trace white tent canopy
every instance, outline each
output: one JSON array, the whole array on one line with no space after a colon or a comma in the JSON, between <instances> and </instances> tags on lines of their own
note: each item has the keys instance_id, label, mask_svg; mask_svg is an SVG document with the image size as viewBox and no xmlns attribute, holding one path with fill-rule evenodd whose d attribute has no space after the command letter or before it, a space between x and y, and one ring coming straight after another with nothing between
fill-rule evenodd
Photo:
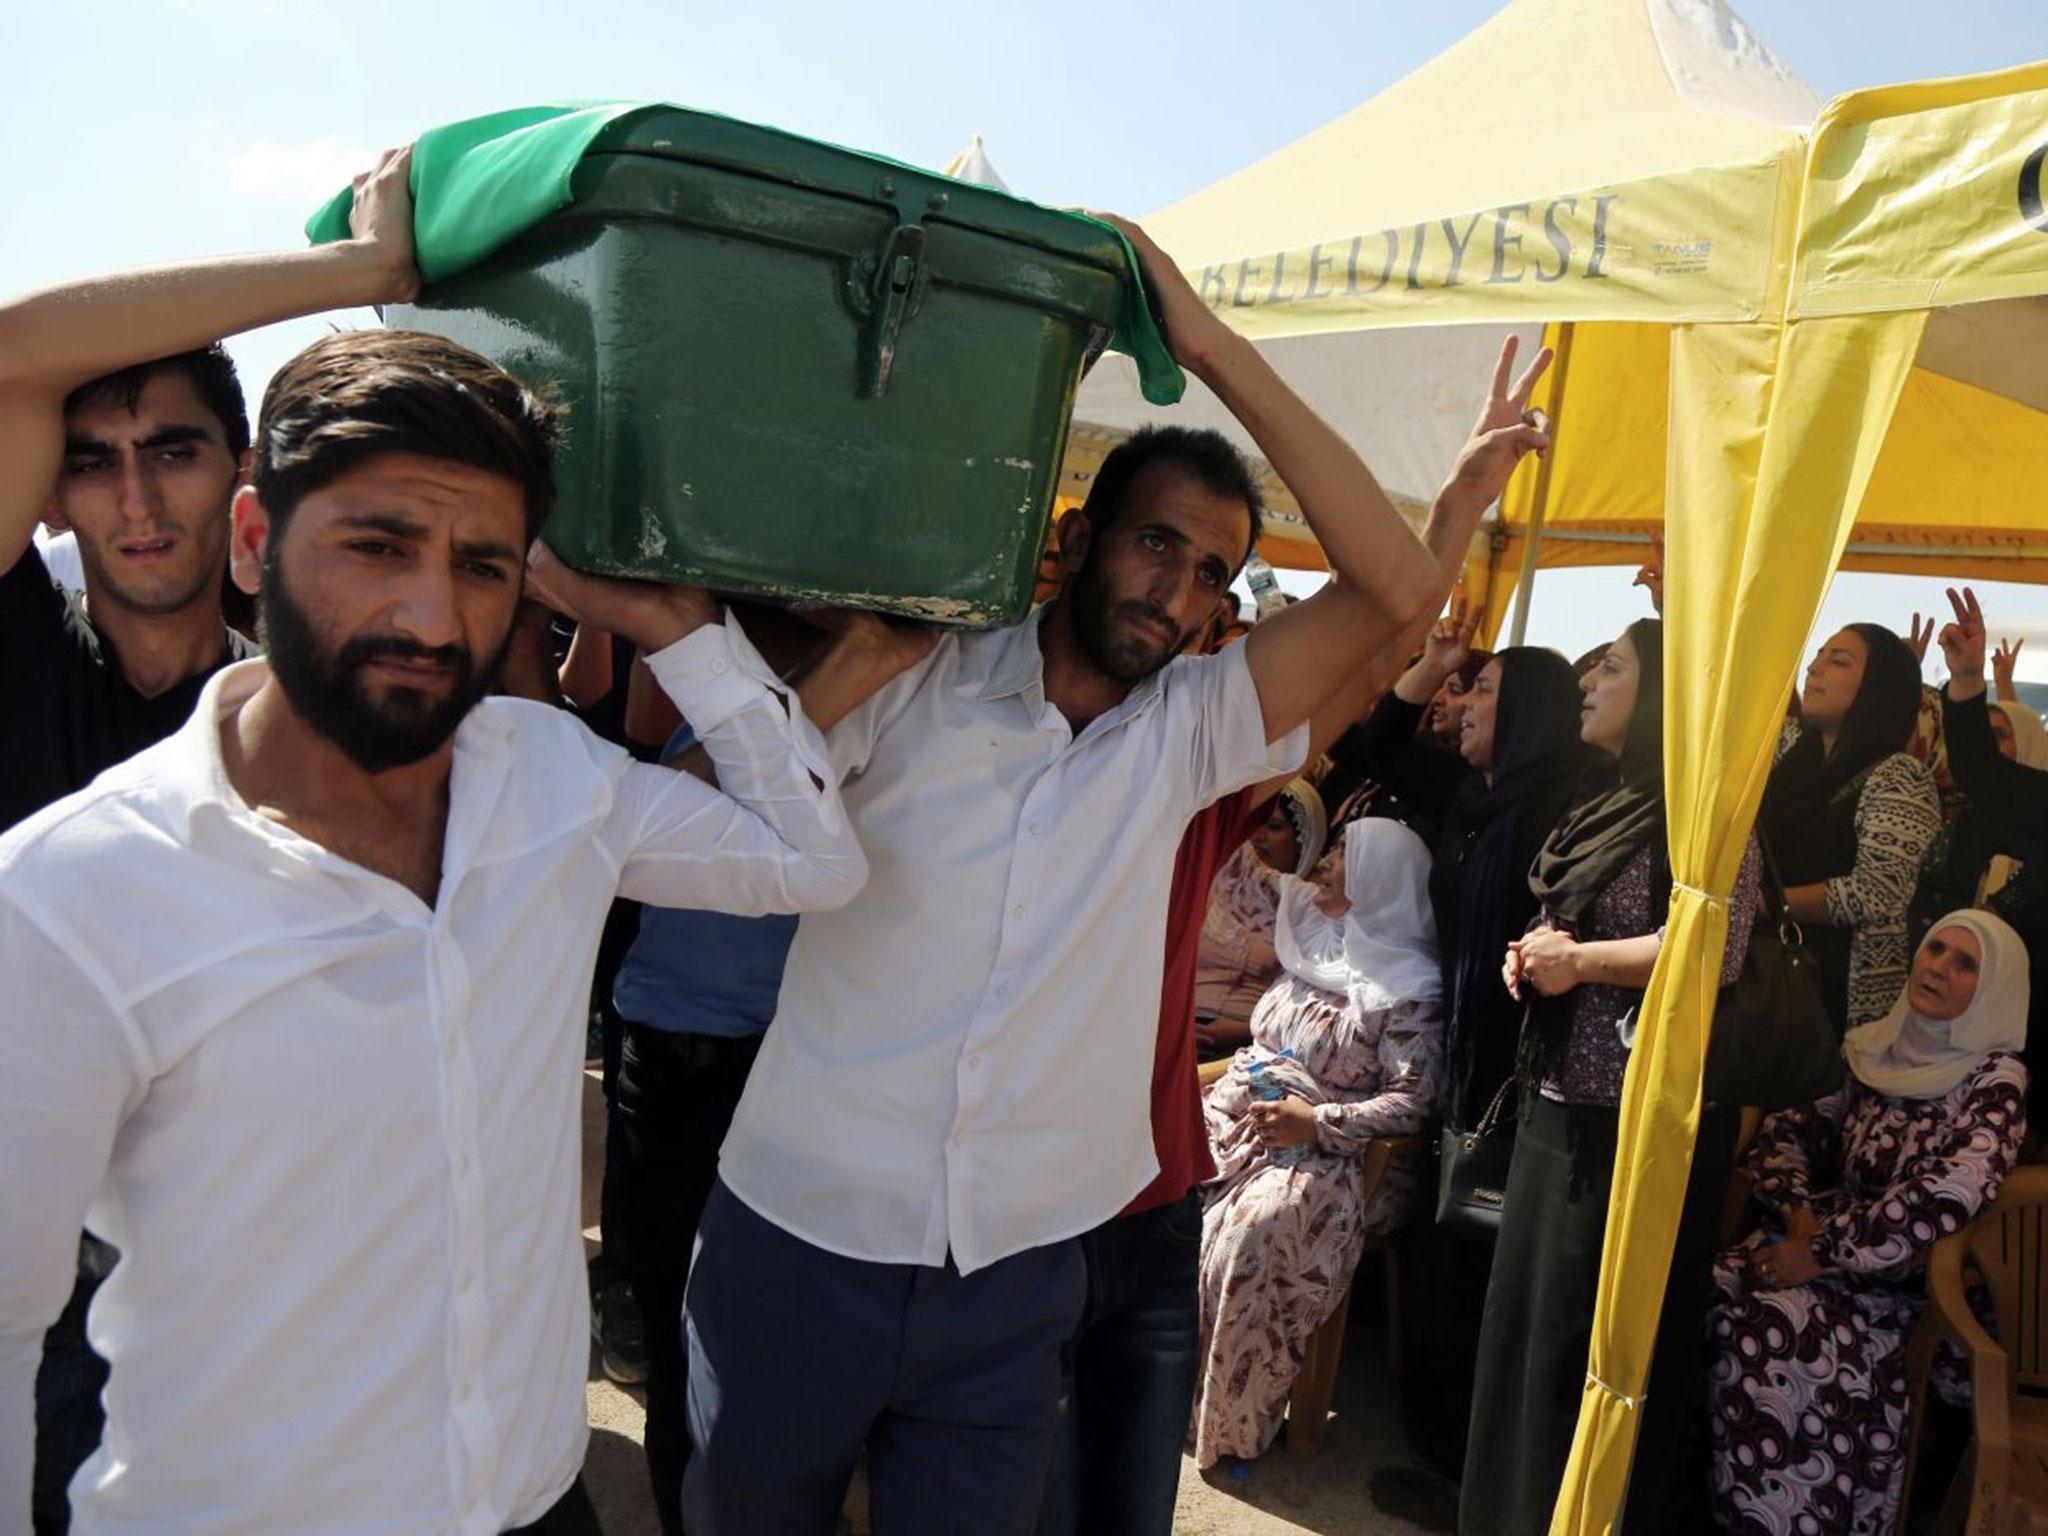
<instances>
[{"instance_id":1,"label":"white tent canopy","mask_svg":"<svg viewBox=\"0 0 2048 1536\"><path fill-rule=\"evenodd\" d=\"M1348 253L1358 230L1383 230L1400 264L1442 265L1445 211L1508 208L1576 190L1590 199L1667 174L1676 145L1688 165L1750 165L1781 151L1787 129L1810 125L1820 102L1722 0L1554 0L1514 6L1348 114L1144 220L1152 235L1221 302L1226 268L1244 289L1244 251L1302 252L1325 242ZM1363 454L1396 502L1417 513L1432 499L1481 404L1493 360L1510 329L1532 356L1542 324L1511 312L1516 288L1452 282L1417 288L1413 270L1344 312L1345 329L1301 334L1321 319L1304 303L1226 308L1284 377ZM1144 403L1129 359L1108 356L1081 386L1062 494L1080 497L1103 453L1139 425L1166 420L1213 427L1252 448L1227 411L1198 383L1170 414ZM1545 117L1522 125L1545 153L1500 152L1497 121L1469 104L1537 97ZM1275 538L1265 552L1278 564L1321 565L1290 500L1274 486ZM1417 123L1438 124L1426 154L1387 148L1414 145ZM1532 94L1529 71L1579 86ZM1570 189L1542 180L1562 164L1574 174Z\"/></svg>"}]
</instances>

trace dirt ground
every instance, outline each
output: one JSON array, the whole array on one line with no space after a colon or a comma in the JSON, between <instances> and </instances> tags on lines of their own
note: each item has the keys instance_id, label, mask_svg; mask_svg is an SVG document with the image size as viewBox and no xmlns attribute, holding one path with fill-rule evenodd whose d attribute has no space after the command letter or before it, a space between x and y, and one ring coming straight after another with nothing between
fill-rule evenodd
<instances>
[{"instance_id":1,"label":"dirt ground","mask_svg":"<svg viewBox=\"0 0 2048 1536\"><path fill-rule=\"evenodd\" d=\"M1409 1536L1449 1530L1449 1507L1440 1484L1409 1470L1388 1379L1384 1332L1380 1329L1377 1274L1361 1278L1333 1413L1318 1456L1297 1458L1279 1446L1255 1463L1205 1479L1184 1456L1175 1526L1176 1536ZM587 1392L592 1433L585 1478L608 1536L659 1536L640 1449L644 1408L637 1390L618 1387L602 1376L593 1353ZM586 1078L584 1145L584 1206L587 1223L594 1223L602 1153L603 1105L596 1073ZM850 1536L860 1536L866 1525L855 1512L844 1526ZM1423 1523L1389 1512L1413 1508ZM1421 1494L1420 1506L1401 1502Z\"/></svg>"}]
</instances>

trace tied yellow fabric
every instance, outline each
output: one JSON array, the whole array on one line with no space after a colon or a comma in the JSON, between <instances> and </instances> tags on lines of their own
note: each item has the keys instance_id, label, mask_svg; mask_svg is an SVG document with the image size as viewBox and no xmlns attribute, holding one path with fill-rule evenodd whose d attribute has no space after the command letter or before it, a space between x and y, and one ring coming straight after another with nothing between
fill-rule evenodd
<instances>
[{"instance_id":1,"label":"tied yellow fabric","mask_svg":"<svg viewBox=\"0 0 2048 1536\"><path fill-rule=\"evenodd\" d=\"M1781 290L1782 324L1674 327L1670 341L1668 504L1666 567L1666 781L1673 893L1669 922L1627 1076L1586 1392L1551 1531L1556 1536L1610 1531L1624 1500L1636 1426L1631 1404L1644 1385L1697 1123L1705 1042L1726 935L1726 902L1763 787L1785 699L1802 647L1877 465L1929 321L1925 305L1951 276L1918 225L1929 208L1952 211L1952 227L1974 229L1980 250L1997 216L1951 196L1956 175L1859 165L1860 157L1946 143L1955 157L2017 162L2010 96L2018 86L2048 87L2048 65L2001 76L1860 94L1838 100L1815 126L1799 219L1790 222L1778 281L1827 265L1832 281L1866 293L1871 302L1791 307L1796 284ZM2048 255L2028 247L1998 263L1996 293L2048 293ZM1860 266L1833 243L1850 221L1869 260ZM1930 280L1901 289L1902 267ZM2026 227L2015 217L2003 239L2010 245ZM1925 107L1931 121L1896 123ZM1960 178L1985 193L1990 177ZM1890 198L1856 190L1892 187Z\"/></svg>"},{"instance_id":2,"label":"tied yellow fabric","mask_svg":"<svg viewBox=\"0 0 2048 1536\"><path fill-rule=\"evenodd\" d=\"M1697 1124L1704 1050L1727 934L1727 902L1768 770L1786 693L1919 341L1925 315L1916 312L1734 327L1681 327L1673 333L1670 496L1687 511L1667 533L1666 784L1674 894L1663 949L1647 994L1625 1088L1587 1392L1552 1531L1558 1535L1608 1530L1623 1496L1637 1423L1624 1398L1642 1393Z\"/></svg>"}]
</instances>

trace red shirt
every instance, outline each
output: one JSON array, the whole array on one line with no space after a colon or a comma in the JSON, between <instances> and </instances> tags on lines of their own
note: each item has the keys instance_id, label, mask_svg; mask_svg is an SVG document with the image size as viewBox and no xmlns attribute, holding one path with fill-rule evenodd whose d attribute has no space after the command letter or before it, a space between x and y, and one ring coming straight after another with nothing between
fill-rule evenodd
<instances>
[{"instance_id":1,"label":"red shirt","mask_svg":"<svg viewBox=\"0 0 2048 1536\"><path fill-rule=\"evenodd\" d=\"M1267 818L1273 795L1254 800L1256 785L1224 797L1196 815L1188 824L1178 851L1167 913L1161 1008L1151 1091L1151 1120L1159 1173L1120 1214L1132 1215L1172 1203L1215 1174L1202 1109L1194 1028L1194 992L1199 947L1211 886L1222 865Z\"/></svg>"}]
</instances>

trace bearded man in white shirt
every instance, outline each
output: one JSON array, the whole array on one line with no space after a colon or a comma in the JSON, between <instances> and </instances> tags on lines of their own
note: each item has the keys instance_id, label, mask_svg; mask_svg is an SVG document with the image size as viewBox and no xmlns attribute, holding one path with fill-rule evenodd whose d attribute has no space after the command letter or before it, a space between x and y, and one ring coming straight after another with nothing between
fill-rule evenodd
<instances>
[{"instance_id":1,"label":"bearded man in white shirt","mask_svg":"<svg viewBox=\"0 0 2048 1536\"><path fill-rule=\"evenodd\" d=\"M369 330L326 337L284 367L267 393L230 540L237 582L259 593L272 654L216 673L185 728L0 837L0 1166L0 1528L26 1530L36 1347L69 1290L76 1235L88 1214L123 1255L90 1311L90 1340L111 1364L105 1439L71 1483L74 1531L239 1536L596 1530L578 1479L584 1453L587 1302L578 1219L581 1026L600 927L612 896L749 914L819 910L847 901L866 874L817 731L706 593L577 576L530 540L552 502L553 408L482 358L431 336ZM628 760L557 709L486 697L524 587L633 641L700 737L721 787ZM154 353L200 345L211 322L299 304L326 255L299 254L160 270L94 291ZM857 682L872 688L911 654L880 647Z\"/></svg>"},{"instance_id":2,"label":"bearded man in white shirt","mask_svg":"<svg viewBox=\"0 0 2048 1536\"><path fill-rule=\"evenodd\" d=\"M691 1458L683 1479L683 1518L693 1536L826 1536L864 1446L877 1536L981 1536L1032 1529L1061 1388L1060 1352L1080 1315L1085 1275L1077 1237L1120 1210L1156 1171L1148 1108L1168 893L1181 831L1203 805L1298 766L1314 717L1433 618L1476 507L1435 554L1410 532L1355 453L1213 314L1143 231L1124 224L1158 296L1175 356L1227 405L1292 492L1329 558L1334 582L1215 656L1180 657L1188 639L1206 627L1258 536L1258 488L1244 460L1217 434L1157 433L1132 446L1058 531L1065 592L1014 629L947 639L840 723L827 742L872 873L859 898L799 925L775 1015L726 1142L687 1290ZM1468 448L1468 461L1515 457L1546 440L1521 412Z\"/></svg>"}]
</instances>

